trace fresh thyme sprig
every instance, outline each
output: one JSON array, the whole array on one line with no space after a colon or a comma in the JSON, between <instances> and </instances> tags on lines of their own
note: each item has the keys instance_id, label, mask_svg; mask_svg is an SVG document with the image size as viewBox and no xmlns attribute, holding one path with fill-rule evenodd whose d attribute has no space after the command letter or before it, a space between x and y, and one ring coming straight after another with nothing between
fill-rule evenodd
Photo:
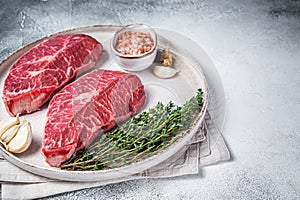
<instances>
[{"instance_id":1,"label":"fresh thyme sprig","mask_svg":"<svg viewBox=\"0 0 300 200\"><path fill-rule=\"evenodd\" d=\"M118 127L108 132L103 134L89 147L81 150L74 156L61 165L61 169L68 170L76 170L80 171L91 170L101 170L119 167L135 162L153 155L159 151L164 149L182 136L182 132L189 129L197 116L203 105L203 93L201 89L199 89L197 95L193 97L182 106L175 106L173 102L170 102L166 105L160 102L154 107L133 117L122 124Z\"/></svg>"}]
</instances>

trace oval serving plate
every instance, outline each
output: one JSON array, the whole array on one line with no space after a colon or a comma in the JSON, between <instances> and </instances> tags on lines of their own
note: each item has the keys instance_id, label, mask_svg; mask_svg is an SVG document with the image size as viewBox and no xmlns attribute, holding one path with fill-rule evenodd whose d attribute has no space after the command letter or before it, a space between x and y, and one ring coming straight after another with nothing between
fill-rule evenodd
<instances>
[{"instance_id":1,"label":"oval serving plate","mask_svg":"<svg viewBox=\"0 0 300 200\"><path fill-rule=\"evenodd\" d=\"M45 161L41 153L42 139L47 110L47 105L43 106L40 111L23 116L31 122L33 130L33 140L31 145L27 151L21 154L13 154L7 151L0 145L0 151L7 160L13 164L25 170L45 177L62 180L75 181L93 181L114 179L138 173L150 168L160 163L173 155L186 149L190 140L196 133L204 118L208 103L208 92L206 80L199 64L184 47L176 44L167 39L171 34L167 31L161 31L157 28L158 38L158 48L162 51L168 44L174 57L174 66L179 72L174 78L168 79L160 79L153 75L153 66L146 70L135 73L143 82L147 96L147 99L143 111L156 105L158 101L165 103L172 101L177 105L182 105L189 99L196 94L198 88L202 88L204 100L203 108L197 117L191 128L183 133L181 138L175 142L171 144L165 149L150 157L138 162L129 164L118 168L96 171L66 171L58 168L50 167ZM110 40L115 32L121 28L120 26L100 26L95 26L78 28L54 34L49 37L61 34L68 34L81 33L89 35L93 37L103 44L105 53L103 57L97 65L96 68L116 70L123 70L112 60L110 49ZM9 69L18 58L31 48L47 38L46 37L22 48L11 55L0 64L0 87L2 92L4 80L7 75ZM3 101L1 101L0 114L0 121L9 117L4 106Z\"/></svg>"}]
</instances>

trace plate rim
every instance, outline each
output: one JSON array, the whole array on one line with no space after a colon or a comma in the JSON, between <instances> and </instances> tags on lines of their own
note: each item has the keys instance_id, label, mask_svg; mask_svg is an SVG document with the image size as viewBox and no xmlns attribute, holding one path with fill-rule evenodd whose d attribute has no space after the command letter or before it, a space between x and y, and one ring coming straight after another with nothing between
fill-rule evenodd
<instances>
[{"instance_id":1,"label":"plate rim","mask_svg":"<svg viewBox=\"0 0 300 200\"><path fill-rule=\"evenodd\" d=\"M155 154L141 161L120 167L106 170L92 171L72 171L62 170L59 168L54 168L50 167L48 168L31 163L26 162L15 155L9 152L4 148L0 145L0 153L11 163L22 169L33 173L39 175L53 179L72 181L93 181L97 180L85 180L73 178L58 178L53 176L38 172L36 173L32 171L32 168L44 171L48 171L55 174L59 175L62 173L67 173L71 175L86 174L97 174L108 173L118 171L124 175L117 178L119 178L146 170L146 169L132 173L126 174L124 169L131 168L131 165L138 163L147 163L152 160L161 155ZM45 40L51 37L58 35L71 33L75 31L79 31L83 32L93 28L102 29L111 29L110 33L111 32L116 31L125 26L117 25L94 25L90 26L86 26L73 28L51 34L39 39L32 42L20 48L13 52L3 60L0 63L0 67L1 67L11 60L14 60L13 56L14 56L21 51L36 45ZM200 126L200 124L204 119L205 114L207 110L208 104L208 90L207 81L203 72L200 65L197 61L193 56L189 54L194 61L199 64L196 68L200 71L204 84L204 88L203 95L204 93L203 102L203 106L193 124L189 129L183 132L191 132L193 128ZM165 149L159 153L164 153L174 146L177 142L171 144ZM183 138L187 138L188 133L184 133ZM182 148L178 149L174 154L187 145L185 144ZM191 136L194 136L195 133L192 133ZM24 165L20 167L19 163ZM96 179L99 180L107 180L105 179ZM182 139L179 141L181 142L184 140ZM164 159L160 162L162 162L166 159ZM152 167L146 168L148 169ZM23 54L19 55L22 56ZM196 132L196 130L193 131Z\"/></svg>"}]
</instances>

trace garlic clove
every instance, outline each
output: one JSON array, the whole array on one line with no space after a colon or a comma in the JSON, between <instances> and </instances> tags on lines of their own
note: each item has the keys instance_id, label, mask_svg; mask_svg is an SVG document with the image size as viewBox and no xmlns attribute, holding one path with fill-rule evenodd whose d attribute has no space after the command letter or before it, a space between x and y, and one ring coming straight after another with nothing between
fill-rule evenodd
<instances>
[{"instance_id":1,"label":"garlic clove","mask_svg":"<svg viewBox=\"0 0 300 200\"><path fill-rule=\"evenodd\" d=\"M156 76L160 78L165 79L173 77L177 74L177 70L173 69L175 68L169 67L158 65L154 67L154 71L153 71Z\"/></svg>"},{"instance_id":2,"label":"garlic clove","mask_svg":"<svg viewBox=\"0 0 300 200\"><path fill-rule=\"evenodd\" d=\"M3 142L1 141L3 140L0 140L0 144L1 144L7 149L8 149L7 146L7 144Z\"/></svg>"},{"instance_id":3,"label":"garlic clove","mask_svg":"<svg viewBox=\"0 0 300 200\"><path fill-rule=\"evenodd\" d=\"M30 145L32 140L32 133L31 124L27 121L25 121L20 127L17 133L13 139L7 144L8 151L15 153L21 153L25 151Z\"/></svg>"},{"instance_id":4,"label":"garlic clove","mask_svg":"<svg viewBox=\"0 0 300 200\"><path fill-rule=\"evenodd\" d=\"M10 142L17 133L21 125L15 125L13 126L7 130L2 134L1 138L0 138L2 142L6 144Z\"/></svg>"},{"instance_id":5,"label":"garlic clove","mask_svg":"<svg viewBox=\"0 0 300 200\"><path fill-rule=\"evenodd\" d=\"M0 122L0 137L9 129L14 126L20 123L20 121L19 116L14 117L10 118L4 120Z\"/></svg>"},{"instance_id":6,"label":"garlic clove","mask_svg":"<svg viewBox=\"0 0 300 200\"><path fill-rule=\"evenodd\" d=\"M163 66L172 66L173 62L172 59L172 55L170 51L169 44L168 44L165 50L163 50L160 57L160 61Z\"/></svg>"}]
</instances>

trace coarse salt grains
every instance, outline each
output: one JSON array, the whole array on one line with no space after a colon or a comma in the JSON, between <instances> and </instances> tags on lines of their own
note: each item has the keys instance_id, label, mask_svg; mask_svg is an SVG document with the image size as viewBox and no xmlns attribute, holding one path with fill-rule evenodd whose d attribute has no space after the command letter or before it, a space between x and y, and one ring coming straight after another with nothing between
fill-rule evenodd
<instances>
[{"instance_id":1,"label":"coarse salt grains","mask_svg":"<svg viewBox=\"0 0 300 200\"><path fill-rule=\"evenodd\" d=\"M116 42L115 49L120 53L124 55L140 56L148 52L153 48L154 44L153 38L152 38L150 33L146 33L137 31L128 31L121 33L118 37Z\"/></svg>"}]
</instances>

